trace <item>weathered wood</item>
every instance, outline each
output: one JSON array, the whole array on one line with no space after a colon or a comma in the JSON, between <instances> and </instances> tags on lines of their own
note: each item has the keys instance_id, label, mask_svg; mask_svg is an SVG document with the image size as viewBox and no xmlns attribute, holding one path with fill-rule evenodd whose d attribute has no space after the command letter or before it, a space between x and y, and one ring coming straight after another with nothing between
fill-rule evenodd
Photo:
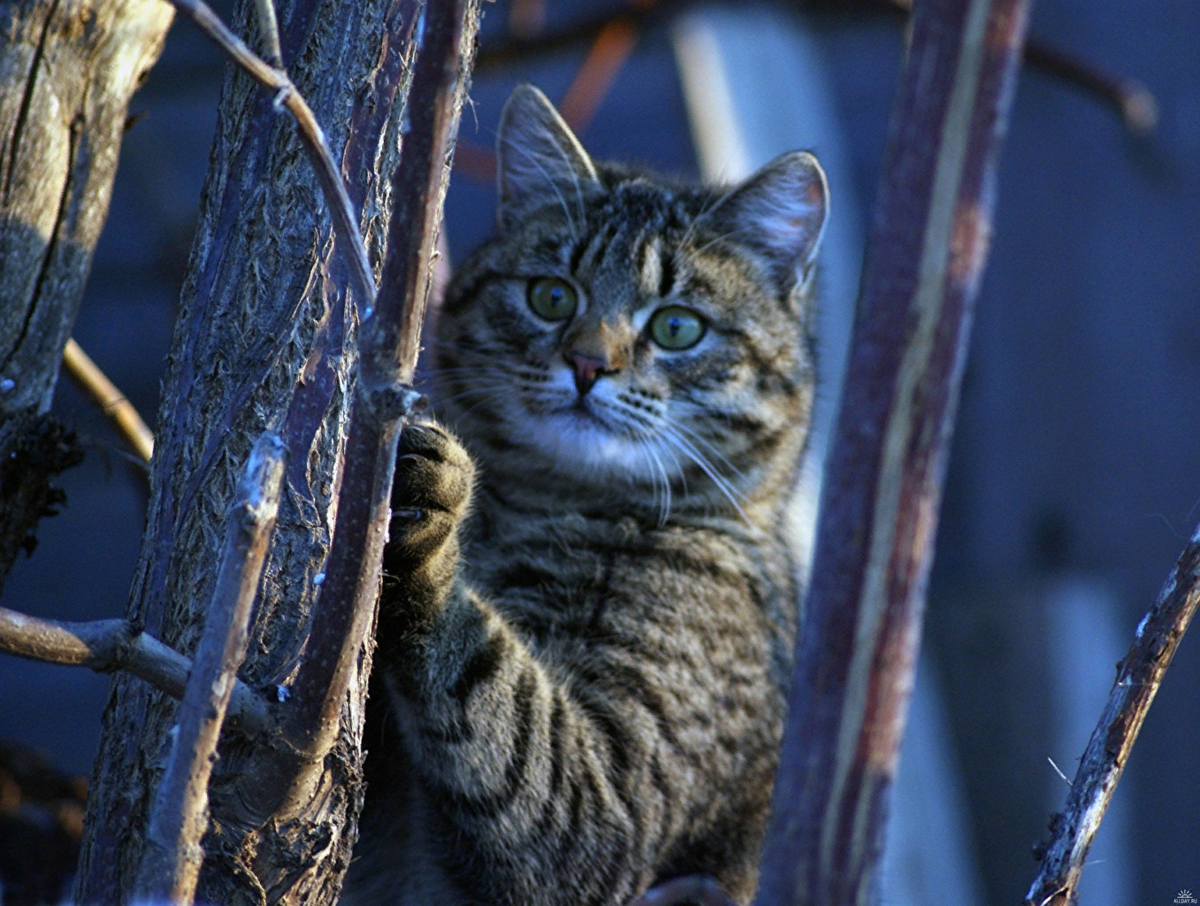
<instances>
[{"instance_id":1,"label":"weathered wood","mask_svg":"<svg viewBox=\"0 0 1200 906\"><path fill-rule=\"evenodd\" d=\"M157 0L37 0L33 2L0 2L0 419L7 427L0 441L0 459L4 464L4 503L0 508L0 582L46 507L38 501L54 495L50 478L79 457L47 457L44 463L26 459L24 454L48 442L52 453L64 437L46 419L63 352L79 307L93 250L107 212L130 97L157 58L172 17L171 9Z\"/></svg>"},{"instance_id":2,"label":"weathered wood","mask_svg":"<svg viewBox=\"0 0 1200 906\"><path fill-rule=\"evenodd\" d=\"M975 297L986 257L998 151L1015 83L1029 0L930 0L916 6L908 61L894 107L882 185L871 234L838 420L828 460L813 565L757 902L761 906L845 906L878 902L878 871L887 809L913 679L945 466Z\"/></svg>"},{"instance_id":3,"label":"weathered wood","mask_svg":"<svg viewBox=\"0 0 1200 906\"><path fill-rule=\"evenodd\" d=\"M193 650L210 593L221 522L250 443L265 427L276 429L287 447L284 493L242 677L252 686L272 691L284 712L291 683L304 660L325 655L303 648L329 553L355 366L354 341L359 315L346 293L346 270L333 248L326 205L291 122L272 109L274 98L234 71L224 85L215 147L160 411L148 523L128 616L183 653ZM355 661L348 692L339 703L335 749L314 764L279 740L274 763L292 763L278 774L254 773L271 759L233 738L224 740L209 791L215 827L207 836L197 899L217 903L333 903L349 858L362 794L360 728L369 657L364 651ZM350 189L373 261L378 262L391 201L386 177L396 166L422 3L417 0L370 0L342 5L295 0L278 8L283 62L321 123ZM174 717L174 704L136 680L117 678L107 711L76 895L81 902L127 901L137 872L159 760ZM239 3L233 29L246 35L256 15L253 2ZM298 772L310 777L303 797L289 786Z\"/></svg>"},{"instance_id":4,"label":"weathered wood","mask_svg":"<svg viewBox=\"0 0 1200 906\"><path fill-rule=\"evenodd\" d=\"M1117 675L1104 710L1083 754L1062 813L1055 815L1051 823L1051 839L1040 847L1042 863L1037 877L1026 896L1025 906L1074 906L1078 901L1078 886L1087 856L1145 718L1187 628L1200 605L1200 529L1198 525L1156 601L1137 628L1131 649L1118 665Z\"/></svg>"},{"instance_id":5,"label":"weathered wood","mask_svg":"<svg viewBox=\"0 0 1200 906\"><path fill-rule=\"evenodd\" d=\"M0 410L9 411L31 407L42 413L48 408L63 350L80 302L92 252L106 216L130 97L159 54L173 11L159 0L39 0L0 3Z\"/></svg>"}]
</instances>

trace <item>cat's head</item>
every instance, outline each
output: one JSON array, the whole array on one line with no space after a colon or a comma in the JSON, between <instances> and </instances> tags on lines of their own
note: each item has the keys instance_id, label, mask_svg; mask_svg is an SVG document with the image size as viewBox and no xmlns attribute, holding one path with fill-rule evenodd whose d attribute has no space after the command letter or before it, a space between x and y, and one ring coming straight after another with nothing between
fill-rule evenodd
<instances>
[{"instance_id":1,"label":"cat's head","mask_svg":"<svg viewBox=\"0 0 1200 906\"><path fill-rule=\"evenodd\" d=\"M660 513L700 508L747 511L786 491L804 445L814 391L808 286L827 211L827 184L815 157L802 151L782 155L733 189L685 187L655 176L594 162L543 94L529 85L516 88L502 115L498 141L498 233L459 268L448 291L437 330L437 409L464 437L494 481L511 479L537 490L577 487L581 494Z\"/></svg>"}]
</instances>

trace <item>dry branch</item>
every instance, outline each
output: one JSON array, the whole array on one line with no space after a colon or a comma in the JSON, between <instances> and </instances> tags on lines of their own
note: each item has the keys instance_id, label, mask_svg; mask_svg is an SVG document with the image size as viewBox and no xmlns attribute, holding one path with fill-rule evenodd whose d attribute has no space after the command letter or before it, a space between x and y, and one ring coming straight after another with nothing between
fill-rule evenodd
<instances>
[{"instance_id":1,"label":"dry branch","mask_svg":"<svg viewBox=\"0 0 1200 906\"><path fill-rule=\"evenodd\" d=\"M107 377L73 338L68 340L64 352L63 362L69 374L100 406L144 463L148 464L152 458L154 438L153 434L131 403Z\"/></svg>"},{"instance_id":2,"label":"dry branch","mask_svg":"<svg viewBox=\"0 0 1200 906\"><path fill-rule=\"evenodd\" d=\"M909 57L892 115L883 180L874 218L838 420L826 468L811 583L806 600L757 904L765 906L861 904L871 898L915 665L943 477L975 296L986 257L998 150L1018 68L1028 0L930 0L916 7Z\"/></svg>"},{"instance_id":3,"label":"dry branch","mask_svg":"<svg viewBox=\"0 0 1200 906\"><path fill-rule=\"evenodd\" d=\"M1131 650L1118 665L1117 676L1103 712L1082 757L1062 814L1056 815L1052 823L1052 839L1045 846L1041 868L1025 899L1025 906L1070 906L1077 901L1077 886L1089 849L1112 797L1147 712L1200 601L1200 526L1181 554L1156 603L1139 624Z\"/></svg>"},{"instance_id":4,"label":"dry branch","mask_svg":"<svg viewBox=\"0 0 1200 906\"><path fill-rule=\"evenodd\" d=\"M250 452L244 476L230 512L219 572L205 627L178 714L178 721L167 768L156 794L136 890L137 900L191 905L203 856L201 842L208 823L208 785L225 714L237 673L246 655L251 611L278 510L284 463L283 444L275 434L262 435Z\"/></svg>"},{"instance_id":5,"label":"dry branch","mask_svg":"<svg viewBox=\"0 0 1200 906\"><path fill-rule=\"evenodd\" d=\"M3 3L0 45L0 488L0 586L19 551L32 551L38 519L61 502L61 493L53 485L54 474L80 460L74 438L47 415L65 347L81 301L92 253L106 215L130 97L157 58L172 17L171 9L153 0L98 0L86 3L61 3L54 0Z\"/></svg>"},{"instance_id":6,"label":"dry branch","mask_svg":"<svg viewBox=\"0 0 1200 906\"><path fill-rule=\"evenodd\" d=\"M192 665L190 660L124 620L111 619L78 623L53 621L32 617L0 607L0 651L29 659L66 666L82 666L104 674L123 669L176 699L182 698ZM242 682L234 682L228 712L229 721L246 735L257 735L269 728L270 718L264 702Z\"/></svg>"}]
</instances>

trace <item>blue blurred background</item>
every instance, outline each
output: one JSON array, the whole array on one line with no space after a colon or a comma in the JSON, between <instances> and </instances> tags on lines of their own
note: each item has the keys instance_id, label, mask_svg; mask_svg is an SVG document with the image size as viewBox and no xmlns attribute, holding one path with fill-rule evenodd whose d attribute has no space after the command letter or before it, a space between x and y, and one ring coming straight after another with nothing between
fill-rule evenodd
<instances>
[{"instance_id":1,"label":"blue blurred background","mask_svg":"<svg viewBox=\"0 0 1200 906\"><path fill-rule=\"evenodd\" d=\"M1157 99L1159 122L1153 133L1133 134L1107 105L1064 79L1028 68L1022 74L1003 156L991 257L979 302L940 528L918 702L903 766L886 902L1017 903L1036 872L1030 850L1068 790L1048 760L1071 776L1122 656L1200 514L1200 6L1191 0L1067 2L1043 0L1034 6L1031 34L1102 69L1142 81ZM904 20L874 4L847 2L807 6L734 4L621 28L480 70L463 120L457 168L446 207L452 261L491 230L490 150L501 105L514 84L530 80L567 108L590 152L696 178L707 171L687 69L729 89L732 115L752 159L783 135L827 160L838 238L831 234L825 400L836 398L839 332L852 302L863 230L875 194L895 79L904 55ZM131 107L147 115L127 134L112 204L74 336L146 417L152 419L213 133L223 60L188 22L176 22L161 61ZM1181 889L1200 890L1200 642L1187 637L1152 709L1085 877L1085 904L1169 904ZM64 378L54 409L83 436L89 455L62 479L70 501L61 515L42 523L37 553L17 564L5 588L5 606L70 621L122 615L143 525L145 479L92 405ZM2 657L0 661L0 738L35 745L72 772L89 772L108 684L104 677ZM630 5L612 0L485 3L484 53L519 29L546 34ZM726 149L715 170L736 176L736 154Z\"/></svg>"}]
</instances>

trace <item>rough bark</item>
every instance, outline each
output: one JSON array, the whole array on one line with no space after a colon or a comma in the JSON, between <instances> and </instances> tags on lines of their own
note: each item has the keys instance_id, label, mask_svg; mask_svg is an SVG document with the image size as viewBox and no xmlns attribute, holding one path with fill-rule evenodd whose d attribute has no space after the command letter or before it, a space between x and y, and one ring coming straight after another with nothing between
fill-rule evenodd
<instances>
[{"instance_id":1,"label":"rough bark","mask_svg":"<svg viewBox=\"0 0 1200 906\"><path fill-rule=\"evenodd\" d=\"M290 122L272 109L273 99L239 73L231 71L223 88L216 140L160 411L147 528L127 616L182 653L194 651L212 581L222 521L253 438L270 426L287 446L283 497L241 678L283 699L305 655L304 644L329 549L354 370L356 313L317 182ZM340 735L302 809L276 813L281 792L273 777L256 777L254 747L225 738L209 792L214 824L205 840L206 858L196 899L216 903L331 903L350 855L362 793L360 730L369 658L365 651L340 712ZM283 61L321 122L346 179L377 268L390 202L388 176L396 165L422 4L416 0L367 0L343 4L296 0L278 8ZM176 704L133 678L117 678L106 710L76 894L81 902L116 903L128 900L139 863L148 814ZM234 16L235 31L250 34L254 4L242 2Z\"/></svg>"},{"instance_id":2,"label":"rough bark","mask_svg":"<svg viewBox=\"0 0 1200 906\"><path fill-rule=\"evenodd\" d=\"M55 496L51 481L55 472L78 460L78 456L27 457L52 435L60 437L50 445L57 449L62 433L45 420L63 353L80 303L92 253L107 212L130 97L157 58L172 17L171 7L157 0L37 0L33 2L0 2L0 418L7 426L0 440L0 458L6 465L0 521L0 582L46 508L44 501ZM14 452L28 468L17 467Z\"/></svg>"}]
</instances>

